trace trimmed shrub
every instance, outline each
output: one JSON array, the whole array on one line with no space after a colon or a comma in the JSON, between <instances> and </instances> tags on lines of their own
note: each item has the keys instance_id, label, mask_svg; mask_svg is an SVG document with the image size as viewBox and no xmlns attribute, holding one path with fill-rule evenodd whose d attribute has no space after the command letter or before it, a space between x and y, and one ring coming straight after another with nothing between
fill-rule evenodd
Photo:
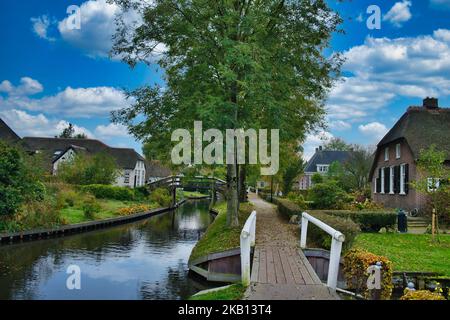
<instances>
[{"instance_id":1,"label":"trimmed shrub","mask_svg":"<svg viewBox=\"0 0 450 320\"><path fill-rule=\"evenodd\" d=\"M298 205L301 208L307 208L307 206L304 198L301 194L293 192L291 192L287 195L287 199Z\"/></svg>"},{"instance_id":2,"label":"trimmed shrub","mask_svg":"<svg viewBox=\"0 0 450 320\"><path fill-rule=\"evenodd\" d=\"M370 293L367 287L367 280L369 275L367 272L367 268L372 265L374 265L378 262L382 262L381 275L381 299L389 300L393 289L392 278L392 263L386 257L373 254L364 250L356 249L351 249L344 257L344 272L347 282L348 288L362 294L367 298L370 298Z\"/></svg>"},{"instance_id":3,"label":"trimmed shrub","mask_svg":"<svg viewBox=\"0 0 450 320\"><path fill-rule=\"evenodd\" d=\"M362 231L367 232L378 232L382 228L394 228L397 221L397 214L394 212L383 212L361 211L337 211L327 210L323 212L330 215L349 218L355 222L358 223Z\"/></svg>"},{"instance_id":4,"label":"trimmed shrub","mask_svg":"<svg viewBox=\"0 0 450 320\"><path fill-rule=\"evenodd\" d=\"M84 202L82 208L85 218L92 220L96 219L95 218L95 214L99 212L101 210L101 206L100 205L94 196L88 196Z\"/></svg>"},{"instance_id":5,"label":"trimmed shrub","mask_svg":"<svg viewBox=\"0 0 450 320\"><path fill-rule=\"evenodd\" d=\"M133 201L135 198L135 194L133 190L129 188L125 187L121 187L108 185L103 185L96 184L92 185L80 186L82 192L90 193L97 198L102 199L112 199L122 201Z\"/></svg>"},{"instance_id":6,"label":"trimmed shrub","mask_svg":"<svg viewBox=\"0 0 450 320\"><path fill-rule=\"evenodd\" d=\"M277 199L277 204L278 210L282 215L288 219L290 219L291 216L296 215L301 215L302 211L302 209L295 203L287 199Z\"/></svg>"},{"instance_id":7,"label":"trimmed shrub","mask_svg":"<svg viewBox=\"0 0 450 320\"><path fill-rule=\"evenodd\" d=\"M163 188L157 188L150 193L150 201L158 203L160 206L165 207L170 207L172 200L172 198L168 190Z\"/></svg>"},{"instance_id":8,"label":"trimmed shrub","mask_svg":"<svg viewBox=\"0 0 450 320\"><path fill-rule=\"evenodd\" d=\"M443 296L438 293L431 292L427 290L418 290L414 291L409 291L404 294L400 299L401 300L446 300Z\"/></svg>"},{"instance_id":9,"label":"trimmed shrub","mask_svg":"<svg viewBox=\"0 0 450 320\"><path fill-rule=\"evenodd\" d=\"M360 231L359 226L354 222L351 219L328 215L323 213L316 213L311 215L325 223L345 235L345 240L342 247L343 251L346 251L352 247L355 238ZM322 248L329 250L331 246L332 239L330 235L312 223L308 223L308 239Z\"/></svg>"},{"instance_id":10,"label":"trimmed shrub","mask_svg":"<svg viewBox=\"0 0 450 320\"><path fill-rule=\"evenodd\" d=\"M346 203L351 201L345 191L340 188L335 181L329 181L326 183L322 183L314 184L310 190L309 195L310 199L309 200L313 201L313 208L318 209L342 209Z\"/></svg>"}]
</instances>

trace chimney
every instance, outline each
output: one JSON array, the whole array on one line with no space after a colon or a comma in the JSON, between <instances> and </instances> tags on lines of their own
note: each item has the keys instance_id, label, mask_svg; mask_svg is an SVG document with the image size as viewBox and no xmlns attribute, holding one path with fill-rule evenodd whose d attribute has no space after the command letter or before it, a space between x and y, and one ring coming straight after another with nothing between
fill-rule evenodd
<instances>
[{"instance_id":1,"label":"chimney","mask_svg":"<svg viewBox=\"0 0 450 320\"><path fill-rule=\"evenodd\" d=\"M322 151L322 146L319 146L319 151Z\"/></svg>"},{"instance_id":2,"label":"chimney","mask_svg":"<svg viewBox=\"0 0 450 320\"><path fill-rule=\"evenodd\" d=\"M438 99L436 98L430 98L428 97L423 100L423 107L427 108L428 109L437 109L439 108L438 103Z\"/></svg>"},{"instance_id":3,"label":"chimney","mask_svg":"<svg viewBox=\"0 0 450 320\"><path fill-rule=\"evenodd\" d=\"M315 151L318 152L319 148L318 149L316 146Z\"/></svg>"}]
</instances>

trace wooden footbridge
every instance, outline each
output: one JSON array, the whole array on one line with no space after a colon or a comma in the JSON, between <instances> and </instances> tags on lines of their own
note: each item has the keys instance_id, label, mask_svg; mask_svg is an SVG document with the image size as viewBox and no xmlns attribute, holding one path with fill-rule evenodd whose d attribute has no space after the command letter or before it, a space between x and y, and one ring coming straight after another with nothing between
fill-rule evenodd
<instances>
[{"instance_id":1,"label":"wooden footbridge","mask_svg":"<svg viewBox=\"0 0 450 320\"><path fill-rule=\"evenodd\" d=\"M283 243L283 241L259 241L257 235L252 234L256 228L250 228L246 225L241 233L241 268L243 285L248 285L245 297L250 300L338 300L339 296L336 293L337 280L342 242L345 240L344 236L338 231L306 213L302 213L300 249L298 243ZM309 221L332 236L332 242L327 281L326 285L322 282L303 252L302 248L306 248L306 236ZM267 212L267 208L263 208L265 215L258 220L263 224L262 228L267 228L276 223ZM252 262L250 265L250 244L255 244ZM249 225L256 224L256 213ZM248 255L244 251L248 251Z\"/></svg>"},{"instance_id":2,"label":"wooden footbridge","mask_svg":"<svg viewBox=\"0 0 450 320\"><path fill-rule=\"evenodd\" d=\"M176 189L181 189L203 191L209 191L216 196L216 194L224 194L226 187L226 181L214 177L196 176L193 177L189 176L177 175L173 175L151 182L147 183L146 187L151 191L158 188L164 188L168 189L171 193L175 202L176 194Z\"/></svg>"}]
</instances>

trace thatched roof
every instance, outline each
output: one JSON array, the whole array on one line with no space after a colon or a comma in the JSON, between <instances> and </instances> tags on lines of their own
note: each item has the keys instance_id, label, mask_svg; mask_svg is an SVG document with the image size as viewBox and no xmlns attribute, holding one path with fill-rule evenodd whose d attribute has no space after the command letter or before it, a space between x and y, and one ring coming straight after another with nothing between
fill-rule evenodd
<instances>
[{"instance_id":1,"label":"thatched roof","mask_svg":"<svg viewBox=\"0 0 450 320\"><path fill-rule=\"evenodd\" d=\"M10 143L14 143L20 140L20 137L3 121L0 117L0 140L9 142Z\"/></svg>"}]
</instances>

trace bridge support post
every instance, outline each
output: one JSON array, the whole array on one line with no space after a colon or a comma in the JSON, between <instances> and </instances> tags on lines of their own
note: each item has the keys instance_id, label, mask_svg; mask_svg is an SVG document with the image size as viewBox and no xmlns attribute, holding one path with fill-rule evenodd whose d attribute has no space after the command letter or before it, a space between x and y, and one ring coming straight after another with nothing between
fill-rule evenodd
<instances>
[{"instance_id":1,"label":"bridge support post","mask_svg":"<svg viewBox=\"0 0 450 320\"><path fill-rule=\"evenodd\" d=\"M328 287L336 291L338 275L340 262L340 258L342 246L342 242L337 240L333 238L332 240L330 253L329 268L327 283Z\"/></svg>"}]
</instances>

